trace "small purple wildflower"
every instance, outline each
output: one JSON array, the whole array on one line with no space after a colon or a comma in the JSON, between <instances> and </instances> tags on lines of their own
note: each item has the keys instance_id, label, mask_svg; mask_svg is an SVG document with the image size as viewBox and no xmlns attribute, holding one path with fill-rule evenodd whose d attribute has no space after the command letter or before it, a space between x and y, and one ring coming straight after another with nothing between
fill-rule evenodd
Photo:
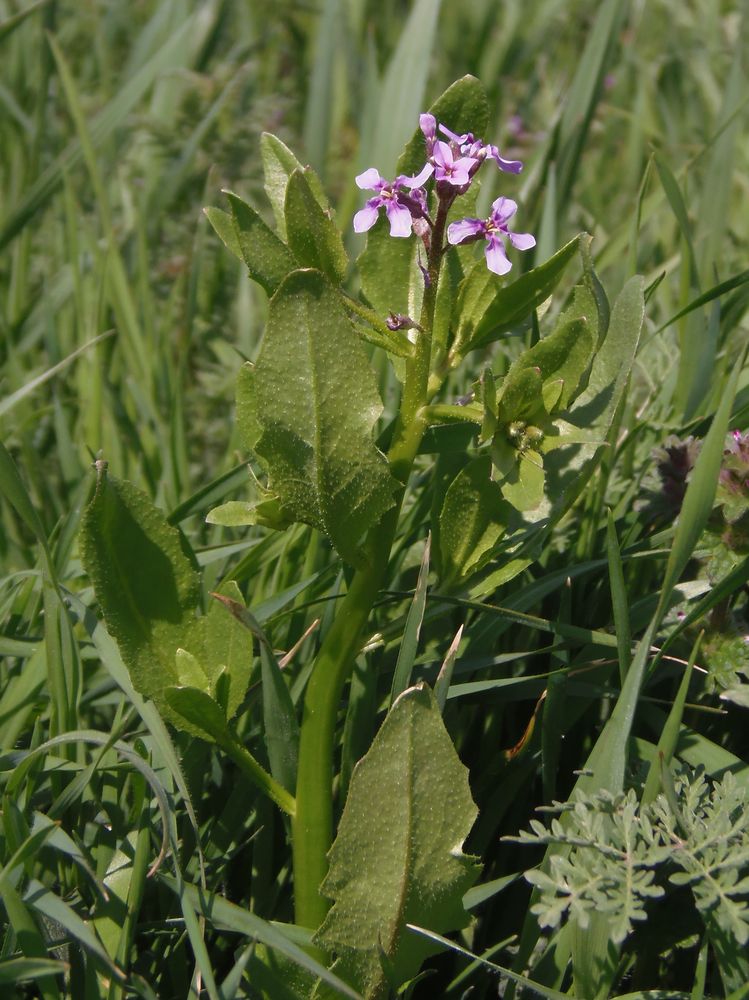
<instances>
[{"instance_id":1,"label":"small purple wildflower","mask_svg":"<svg viewBox=\"0 0 749 1000\"><path fill-rule=\"evenodd\" d=\"M431 159L435 169L435 180L446 182L456 187L462 187L469 184L472 175L479 164L479 160L470 156L462 156L455 159L451 145L442 141L435 141Z\"/></svg>"},{"instance_id":2,"label":"small purple wildflower","mask_svg":"<svg viewBox=\"0 0 749 1000\"><path fill-rule=\"evenodd\" d=\"M448 228L447 237L449 244L456 245L475 241L484 237L488 244L485 253L488 269L499 275L506 274L513 266L507 257L502 240L506 237L517 250L526 250L535 246L536 240L531 234L510 232L507 224L517 210L517 203L511 199L500 197L493 202L491 216L485 220L468 218L452 223Z\"/></svg>"},{"instance_id":3,"label":"small purple wildflower","mask_svg":"<svg viewBox=\"0 0 749 1000\"><path fill-rule=\"evenodd\" d=\"M353 222L354 230L359 233L367 232L375 223L380 209L384 207L390 224L390 235L396 237L407 237L411 235L414 218L423 218L426 213L426 197L421 187L434 171L434 166L428 162L418 175L414 177L399 174L392 183L383 178L375 168L370 168L356 177L356 183L360 189L376 191L376 196L367 201L364 208L355 214Z\"/></svg>"},{"instance_id":4,"label":"small purple wildflower","mask_svg":"<svg viewBox=\"0 0 749 1000\"><path fill-rule=\"evenodd\" d=\"M471 133L466 133L459 136L440 123L439 130L455 144L463 156L475 159L480 163L485 159L493 159L499 168L504 171L514 173L520 173L523 165L521 161L507 159L502 157L497 146L492 144L486 144Z\"/></svg>"}]
</instances>

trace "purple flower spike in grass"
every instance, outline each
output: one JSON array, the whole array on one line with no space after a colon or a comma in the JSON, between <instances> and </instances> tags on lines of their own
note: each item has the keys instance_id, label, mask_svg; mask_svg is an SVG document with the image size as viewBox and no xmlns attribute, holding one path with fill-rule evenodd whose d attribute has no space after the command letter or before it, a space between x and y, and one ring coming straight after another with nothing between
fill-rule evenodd
<instances>
[{"instance_id":1,"label":"purple flower spike in grass","mask_svg":"<svg viewBox=\"0 0 749 1000\"><path fill-rule=\"evenodd\" d=\"M449 244L458 245L475 241L482 238L487 239L486 260L489 270L499 275L507 274L513 265L508 260L502 240L507 238L517 250L526 250L535 246L536 240L531 234L510 232L507 224L517 210L517 203L511 199L501 197L494 201L490 217L485 220L467 218L451 224L448 228L447 236Z\"/></svg>"},{"instance_id":2,"label":"purple flower spike in grass","mask_svg":"<svg viewBox=\"0 0 749 1000\"><path fill-rule=\"evenodd\" d=\"M384 208L390 223L390 235L396 237L407 237L411 235L414 218L424 218L426 209L426 201L421 187L434 171L432 164L427 164L415 178L399 174L392 183L383 178L375 168L370 168L356 177L356 182L360 189L376 191L376 195L367 201L364 208L355 214L353 222L354 230L358 233L366 232L376 223L380 208Z\"/></svg>"}]
</instances>

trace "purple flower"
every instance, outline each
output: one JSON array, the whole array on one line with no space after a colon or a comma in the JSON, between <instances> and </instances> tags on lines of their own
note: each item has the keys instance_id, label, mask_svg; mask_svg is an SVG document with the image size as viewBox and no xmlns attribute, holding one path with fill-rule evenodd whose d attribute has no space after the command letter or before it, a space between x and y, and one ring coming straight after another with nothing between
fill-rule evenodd
<instances>
[{"instance_id":1,"label":"purple flower","mask_svg":"<svg viewBox=\"0 0 749 1000\"><path fill-rule=\"evenodd\" d=\"M507 172L518 173L522 170L522 161L509 160L501 156L497 146L492 144L484 144L482 140L478 139L471 133L466 133L462 135L457 135L440 123L439 130L458 146L462 155L475 159L480 163L485 159L491 159L495 161L500 169Z\"/></svg>"},{"instance_id":2,"label":"purple flower","mask_svg":"<svg viewBox=\"0 0 749 1000\"><path fill-rule=\"evenodd\" d=\"M479 164L479 160L470 156L461 157L455 159L451 145L442 141L435 141L431 159L435 169L435 178L436 182L445 181L456 187L461 187L470 183L471 176Z\"/></svg>"},{"instance_id":3,"label":"purple flower","mask_svg":"<svg viewBox=\"0 0 749 1000\"><path fill-rule=\"evenodd\" d=\"M516 249L527 250L535 246L536 240L531 234L510 232L507 224L517 210L517 203L511 199L501 197L493 202L491 216L485 220L467 218L451 224L448 228L447 238L450 244L457 245L475 241L483 237L488 241L485 253L488 269L499 275L507 274L512 266L506 255L502 239L507 238Z\"/></svg>"},{"instance_id":4,"label":"purple flower","mask_svg":"<svg viewBox=\"0 0 749 1000\"><path fill-rule=\"evenodd\" d=\"M370 168L356 177L356 182L360 189L376 191L376 196L367 201L364 208L355 214L353 222L354 230L358 233L366 232L376 223L380 208L384 208L390 223L390 235L396 237L407 237L411 235L414 217L422 218L426 210L426 199L421 187L435 170L429 162L416 177L398 175L392 183L384 179L375 168Z\"/></svg>"}]
</instances>

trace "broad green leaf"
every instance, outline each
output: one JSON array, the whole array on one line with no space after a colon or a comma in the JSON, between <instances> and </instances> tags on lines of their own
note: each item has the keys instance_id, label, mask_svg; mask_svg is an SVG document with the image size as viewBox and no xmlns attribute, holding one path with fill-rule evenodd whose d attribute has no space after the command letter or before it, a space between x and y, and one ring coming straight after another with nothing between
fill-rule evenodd
<instances>
[{"instance_id":1,"label":"broad green leaf","mask_svg":"<svg viewBox=\"0 0 749 1000\"><path fill-rule=\"evenodd\" d=\"M389 222L382 216L367 235L367 245L357 261L361 280L363 294L372 307L380 316L385 317L391 312L408 316L418 321L421 310L424 281L418 266L419 254L419 242L414 239L394 238L389 235Z\"/></svg>"},{"instance_id":2,"label":"broad green leaf","mask_svg":"<svg viewBox=\"0 0 749 1000\"><path fill-rule=\"evenodd\" d=\"M184 539L178 529L171 526L146 495L131 484L111 477L102 463L99 468L95 492L81 519L81 556L112 636L116 639L133 684L140 695L153 699L171 723L184 728L184 719L174 714L164 689L184 683L178 663L200 678L204 674L212 689L222 676L229 719L234 714L245 695L252 665L252 641L243 628L216 605L200 618L195 614L200 597L200 579ZM234 598L241 596L234 583L222 588Z\"/></svg>"},{"instance_id":3,"label":"broad green leaf","mask_svg":"<svg viewBox=\"0 0 749 1000\"><path fill-rule=\"evenodd\" d=\"M423 684L405 691L393 706L368 753L356 766L336 840L330 852L330 870L320 890L334 902L314 940L337 957L333 969L369 998L381 996L388 987L379 952L399 985L416 975L424 959L438 949L406 932L406 923L417 922L441 932L465 926L469 919L461 898L479 874L475 861L459 850L478 814L470 795L467 772L458 759L431 691Z\"/></svg>"},{"instance_id":4,"label":"broad green leaf","mask_svg":"<svg viewBox=\"0 0 749 1000\"><path fill-rule=\"evenodd\" d=\"M211 686L212 695L219 701L229 720L233 718L244 699L254 671L252 641L240 622L227 613L218 600L213 600L209 605L207 614L198 620L199 635L203 642L198 646L198 658L203 669L207 671ZM229 580L221 585L214 596L222 596L243 605L243 599L236 582Z\"/></svg>"},{"instance_id":5,"label":"broad green leaf","mask_svg":"<svg viewBox=\"0 0 749 1000\"><path fill-rule=\"evenodd\" d=\"M524 422L542 415L543 391L543 380L541 371L535 366L520 365L517 369L511 369L501 388L497 407L499 419L506 425L513 421Z\"/></svg>"},{"instance_id":6,"label":"broad green leaf","mask_svg":"<svg viewBox=\"0 0 749 1000\"><path fill-rule=\"evenodd\" d=\"M539 452L532 448L518 449L507 440L502 431L496 435L491 447L491 460L496 470L495 475L496 483L503 497L512 507L521 512L535 510L543 503L545 478L543 460Z\"/></svg>"},{"instance_id":7,"label":"broad green leaf","mask_svg":"<svg viewBox=\"0 0 749 1000\"><path fill-rule=\"evenodd\" d=\"M109 631L116 639L134 685L141 694L158 702L165 686L179 683L175 661L176 649L186 646L186 629L200 597L199 577L178 530L170 526L144 493L131 484L108 475L105 465L99 465L95 494L81 517L81 559L92 583Z\"/></svg>"},{"instance_id":8,"label":"broad green leaf","mask_svg":"<svg viewBox=\"0 0 749 1000\"><path fill-rule=\"evenodd\" d=\"M190 652L179 647L176 651L175 659L178 681L181 686L194 687L209 694L209 680L198 659Z\"/></svg>"},{"instance_id":9,"label":"broad green leaf","mask_svg":"<svg viewBox=\"0 0 749 1000\"><path fill-rule=\"evenodd\" d=\"M341 284L346 276L347 260L340 232L329 214L323 211L316 199L308 179L308 171L297 169L290 177L287 185L284 210L289 247L300 267L315 268L323 272L335 284Z\"/></svg>"},{"instance_id":10,"label":"broad green leaf","mask_svg":"<svg viewBox=\"0 0 749 1000\"><path fill-rule=\"evenodd\" d=\"M565 409L576 394L580 381L590 364L595 343L595 323L591 325L584 315L560 323L556 330L521 355L511 367L506 378L500 403L500 413L505 409L504 396L512 390L515 377L529 370L537 372L542 383L555 382L554 395L558 409ZM586 297L590 306L594 305L592 297L586 290L578 289L582 297ZM539 409L540 397L536 393L536 408ZM503 419L508 419L516 415L508 412Z\"/></svg>"},{"instance_id":11,"label":"broad green leaf","mask_svg":"<svg viewBox=\"0 0 749 1000\"><path fill-rule=\"evenodd\" d=\"M470 75L466 75L452 84L428 109L439 122L459 134L470 132L483 139L488 140L486 133L489 121L489 107L484 87L478 79ZM398 162L397 173L411 175L417 174L425 162L424 134L417 128L414 132Z\"/></svg>"},{"instance_id":12,"label":"broad green leaf","mask_svg":"<svg viewBox=\"0 0 749 1000\"><path fill-rule=\"evenodd\" d=\"M264 186L272 207L279 236L285 241L287 236L284 210L288 181L294 170L303 169L302 165L288 147L273 134L265 132L261 134L260 147L264 170ZM321 184L313 170L307 170L306 175L310 187L318 204L323 211L327 211L329 206Z\"/></svg>"},{"instance_id":13,"label":"broad green leaf","mask_svg":"<svg viewBox=\"0 0 749 1000\"><path fill-rule=\"evenodd\" d=\"M337 295L318 271L297 271L287 278L272 300L262 350L255 366L244 366L238 385L238 416L247 441L267 469L272 487L283 505L296 519L323 530L346 561L357 562L357 545L364 532L393 504L394 481L384 456L375 446L371 432L382 408L372 370Z\"/></svg>"},{"instance_id":14,"label":"broad green leaf","mask_svg":"<svg viewBox=\"0 0 749 1000\"><path fill-rule=\"evenodd\" d=\"M441 553L442 575L446 583L456 582L484 565L490 557L492 549L505 531L512 512L503 500L500 488L491 478L491 460L488 455L473 459L455 478L447 491L440 515L439 537Z\"/></svg>"},{"instance_id":15,"label":"broad green leaf","mask_svg":"<svg viewBox=\"0 0 749 1000\"><path fill-rule=\"evenodd\" d=\"M456 350L463 354L486 345L497 339L499 334L524 320L550 296L585 236L581 235L573 239L548 260L507 286L503 285L500 278L488 271L484 262L477 263L464 280L459 292L459 314L461 318L457 333Z\"/></svg>"},{"instance_id":16,"label":"broad green leaf","mask_svg":"<svg viewBox=\"0 0 749 1000\"><path fill-rule=\"evenodd\" d=\"M237 242L251 278L260 284L269 295L273 294L285 276L296 268L298 264L292 252L272 231L254 209L233 192L225 191L230 203ZM228 248L235 253L233 245Z\"/></svg>"}]
</instances>

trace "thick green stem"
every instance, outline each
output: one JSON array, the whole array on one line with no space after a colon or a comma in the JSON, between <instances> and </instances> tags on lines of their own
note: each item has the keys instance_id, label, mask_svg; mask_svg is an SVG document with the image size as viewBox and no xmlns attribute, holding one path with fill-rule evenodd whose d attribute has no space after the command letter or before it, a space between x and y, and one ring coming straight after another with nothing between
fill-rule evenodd
<instances>
[{"instance_id":1,"label":"thick green stem","mask_svg":"<svg viewBox=\"0 0 749 1000\"><path fill-rule=\"evenodd\" d=\"M320 926L330 905L318 890L327 872L327 853L333 840L333 808L332 785L335 730L342 693L362 641L363 633L375 601L384 582L406 485L427 424L423 409L439 388L441 381L430 378L431 333L447 211L444 203L439 210L433 231L433 240L428 262L428 276L420 321L421 327L413 357L408 360L400 410L388 456L391 472L402 484L394 505L371 530L365 544L366 564L355 572L349 589L321 646L305 694L304 713L301 727L295 813L292 824L296 924L313 929Z\"/></svg>"}]
</instances>

